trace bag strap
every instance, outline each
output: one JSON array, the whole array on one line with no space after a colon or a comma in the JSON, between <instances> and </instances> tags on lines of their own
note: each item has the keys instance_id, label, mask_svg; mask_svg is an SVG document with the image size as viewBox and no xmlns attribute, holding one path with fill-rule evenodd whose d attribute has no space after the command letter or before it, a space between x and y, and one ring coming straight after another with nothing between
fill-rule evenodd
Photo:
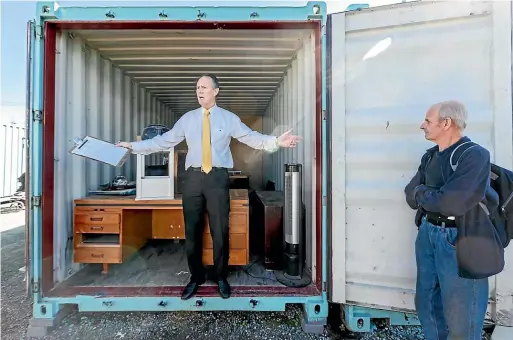
<instances>
[{"instance_id":1,"label":"bag strap","mask_svg":"<svg viewBox=\"0 0 513 340\"><path fill-rule=\"evenodd\" d=\"M453 171L455 171L458 165L461 158L466 152L472 148L477 146L477 144L476 144L471 141L467 141L457 146L452 152L450 156L450 164ZM460 155L457 160L456 164L453 164L452 159L456 151L462 146L471 143L472 145L464 150ZM485 204L481 201L479 204L480 206L486 214L487 216L491 216L489 210Z\"/></svg>"},{"instance_id":2,"label":"bag strap","mask_svg":"<svg viewBox=\"0 0 513 340\"><path fill-rule=\"evenodd\" d=\"M425 170L432 158L432 154L431 152L427 152L423 157L423 158L421 162L421 167L422 165L421 171L420 184L425 184ZM423 164L422 162L423 160Z\"/></svg>"},{"instance_id":3,"label":"bag strap","mask_svg":"<svg viewBox=\"0 0 513 340\"><path fill-rule=\"evenodd\" d=\"M478 145L474 143L471 141L467 141L457 146L452 152L450 156L450 164L453 171L455 171L459 163L459 161L464 154L469 150L472 148L477 146ZM455 153L460 147L469 143L473 144L473 145L464 150L460 155L457 160L456 164L453 164L452 160Z\"/></svg>"}]
</instances>

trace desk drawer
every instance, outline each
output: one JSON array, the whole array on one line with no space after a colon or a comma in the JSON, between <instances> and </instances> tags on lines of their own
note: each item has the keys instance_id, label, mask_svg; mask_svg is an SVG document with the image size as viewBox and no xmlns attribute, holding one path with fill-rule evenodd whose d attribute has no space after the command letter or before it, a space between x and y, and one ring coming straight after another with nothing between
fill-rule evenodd
<instances>
[{"instance_id":1,"label":"desk drawer","mask_svg":"<svg viewBox=\"0 0 513 340\"><path fill-rule=\"evenodd\" d=\"M102 225L90 224L76 224L75 227L75 233L96 233L115 234L119 234L120 232L120 225L118 224L106 224Z\"/></svg>"},{"instance_id":2,"label":"desk drawer","mask_svg":"<svg viewBox=\"0 0 513 340\"><path fill-rule=\"evenodd\" d=\"M74 253L74 262L79 263L121 263L121 246L100 247L102 246L80 246L75 248Z\"/></svg>"},{"instance_id":3,"label":"desk drawer","mask_svg":"<svg viewBox=\"0 0 513 340\"><path fill-rule=\"evenodd\" d=\"M248 231L248 216L246 213L232 212L230 214L230 226L229 224L230 229L230 233L247 233Z\"/></svg>"},{"instance_id":4,"label":"desk drawer","mask_svg":"<svg viewBox=\"0 0 513 340\"><path fill-rule=\"evenodd\" d=\"M75 224L92 224L97 225L102 224L100 225L111 224L120 224L120 214L115 213L97 212L99 213L93 212L78 212L78 210L75 214Z\"/></svg>"},{"instance_id":5,"label":"desk drawer","mask_svg":"<svg viewBox=\"0 0 513 340\"><path fill-rule=\"evenodd\" d=\"M247 247L247 234L230 234L229 237L229 248L232 249L246 249ZM207 235L203 235L203 248L206 249L213 249L213 242L212 238L210 234L205 234Z\"/></svg>"}]
</instances>

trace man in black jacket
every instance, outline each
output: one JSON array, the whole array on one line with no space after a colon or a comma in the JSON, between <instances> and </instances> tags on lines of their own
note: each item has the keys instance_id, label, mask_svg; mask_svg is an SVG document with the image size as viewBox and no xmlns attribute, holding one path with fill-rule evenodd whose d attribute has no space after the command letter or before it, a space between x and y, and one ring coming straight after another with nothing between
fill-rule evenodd
<instances>
[{"instance_id":1,"label":"man in black jacket","mask_svg":"<svg viewBox=\"0 0 513 340\"><path fill-rule=\"evenodd\" d=\"M488 278L486 273L477 273L483 266L487 271L490 248L493 256L496 249L490 246L496 235L486 211L497 206L499 197L490 187L490 154L486 149L474 143L471 148L466 146L471 139L463 135L467 120L467 112L463 105L455 101L449 101L436 104L430 107L421 126L427 140L434 142L436 146L428 150L422 158L420 168L405 189L406 200L410 207L418 210L416 221L419 229L415 245L417 268L417 279L415 303L417 312L427 340L442 340L446 339L477 340L481 339L481 333L488 302ZM453 165L457 163L454 171L451 165L451 158Z\"/></svg>"}]
</instances>

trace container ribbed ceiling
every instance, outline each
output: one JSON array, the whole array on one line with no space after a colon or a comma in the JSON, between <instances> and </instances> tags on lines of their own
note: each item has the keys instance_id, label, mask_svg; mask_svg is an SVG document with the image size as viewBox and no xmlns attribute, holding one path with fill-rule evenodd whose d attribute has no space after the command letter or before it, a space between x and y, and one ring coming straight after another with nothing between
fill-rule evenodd
<instances>
[{"instance_id":1,"label":"container ribbed ceiling","mask_svg":"<svg viewBox=\"0 0 513 340\"><path fill-rule=\"evenodd\" d=\"M82 30L72 32L85 39L88 46L99 51L102 56L110 60L127 75L179 115L198 107L195 90L198 77L204 73L213 73L220 79L221 88L217 104L240 114L262 114L304 39L311 33L307 30L296 29L280 30L217 30Z\"/></svg>"}]
</instances>

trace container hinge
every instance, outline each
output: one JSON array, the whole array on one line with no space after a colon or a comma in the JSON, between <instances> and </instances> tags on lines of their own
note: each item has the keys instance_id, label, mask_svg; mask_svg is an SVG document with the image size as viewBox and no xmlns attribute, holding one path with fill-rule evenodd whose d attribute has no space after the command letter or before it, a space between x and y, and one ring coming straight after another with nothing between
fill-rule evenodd
<instances>
[{"instance_id":1,"label":"container hinge","mask_svg":"<svg viewBox=\"0 0 513 340\"><path fill-rule=\"evenodd\" d=\"M33 110L32 112L33 120L36 121L42 122L43 120L43 114L41 110Z\"/></svg>"},{"instance_id":2,"label":"container hinge","mask_svg":"<svg viewBox=\"0 0 513 340\"><path fill-rule=\"evenodd\" d=\"M327 206L327 198L328 197L324 196L322 198L322 204L323 206Z\"/></svg>"},{"instance_id":3,"label":"container hinge","mask_svg":"<svg viewBox=\"0 0 513 340\"><path fill-rule=\"evenodd\" d=\"M33 196L31 199L31 207L41 207L41 196Z\"/></svg>"},{"instance_id":4,"label":"container hinge","mask_svg":"<svg viewBox=\"0 0 513 340\"><path fill-rule=\"evenodd\" d=\"M322 119L325 120L326 120L326 110L322 110Z\"/></svg>"},{"instance_id":5,"label":"container hinge","mask_svg":"<svg viewBox=\"0 0 513 340\"><path fill-rule=\"evenodd\" d=\"M32 280L32 293L39 293L39 282Z\"/></svg>"},{"instance_id":6,"label":"container hinge","mask_svg":"<svg viewBox=\"0 0 513 340\"><path fill-rule=\"evenodd\" d=\"M36 25L35 28L34 33L34 37L37 41L37 39L44 40L44 29L42 25Z\"/></svg>"}]
</instances>

